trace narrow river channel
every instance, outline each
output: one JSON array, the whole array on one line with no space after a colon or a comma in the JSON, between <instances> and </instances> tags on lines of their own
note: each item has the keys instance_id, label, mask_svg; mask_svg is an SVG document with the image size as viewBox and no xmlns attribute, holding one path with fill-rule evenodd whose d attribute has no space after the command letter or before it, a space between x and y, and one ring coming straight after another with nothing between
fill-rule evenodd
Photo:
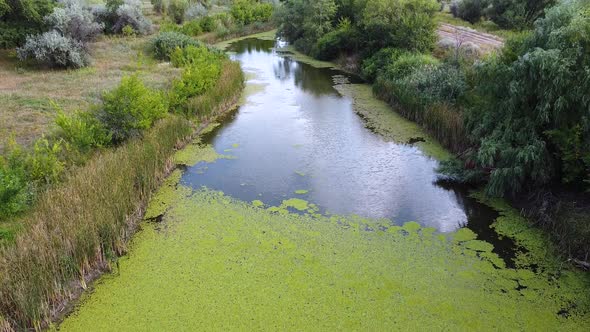
<instances>
[{"instance_id":1,"label":"narrow river channel","mask_svg":"<svg viewBox=\"0 0 590 332\"><path fill-rule=\"evenodd\" d=\"M247 86L241 106L199 142L194 153L203 154L202 148L214 149L216 158L187 165L173 174L148 208L148 221L131 244L129 255L121 259L119 269L101 279L77 310L59 326L63 330L335 330L389 330L393 329L466 330L540 330L551 329L584 330L588 323L589 297L580 294L590 289L587 275L565 269L554 275L557 259L538 253L539 239L529 240L531 248L519 249L513 240L497 235L490 227L500 215L509 223L519 218L514 212L498 212L470 197L464 188L437 184L437 160L421 147L438 145L418 129L405 141L390 140L367 128L365 120L355 112L354 99L339 92L342 84L361 84L357 77L329 68L319 68L296 60L287 53L278 51L276 41L250 38L233 43L228 49L246 72Z\"/></svg>"}]
</instances>

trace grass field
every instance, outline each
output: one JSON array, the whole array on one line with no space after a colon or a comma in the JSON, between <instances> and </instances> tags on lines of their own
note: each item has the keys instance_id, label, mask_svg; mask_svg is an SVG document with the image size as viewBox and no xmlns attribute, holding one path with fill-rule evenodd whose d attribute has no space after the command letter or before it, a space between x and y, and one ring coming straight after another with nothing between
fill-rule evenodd
<instances>
[{"instance_id":1,"label":"grass field","mask_svg":"<svg viewBox=\"0 0 590 332\"><path fill-rule=\"evenodd\" d=\"M31 64L19 63L14 50L0 50L0 106L0 154L9 137L14 136L19 143L29 145L38 137L49 132L55 113L51 101L57 102L67 113L79 109L86 110L93 103L97 102L101 93L116 86L122 77L134 73L139 73L141 78L150 87L165 88L180 71L167 64L158 63L147 54L146 49L150 37L103 37L91 45L92 66L76 70L52 70Z\"/></svg>"}]
</instances>

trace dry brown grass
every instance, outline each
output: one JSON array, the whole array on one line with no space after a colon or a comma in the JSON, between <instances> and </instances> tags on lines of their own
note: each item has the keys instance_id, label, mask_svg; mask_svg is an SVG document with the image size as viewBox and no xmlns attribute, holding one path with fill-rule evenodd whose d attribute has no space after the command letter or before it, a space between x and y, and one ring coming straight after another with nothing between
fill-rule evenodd
<instances>
[{"instance_id":1,"label":"dry brown grass","mask_svg":"<svg viewBox=\"0 0 590 332\"><path fill-rule=\"evenodd\" d=\"M149 87L160 88L167 87L172 78L180 71L166 64L157 63L145 51L147 42L151 37L146 37L104 37L91 45L92 63L89 67L76 70L53 70L29 64L23 64L18 62L14 51L0 51L0 58L0 121L0 153L3 145L12 134L18 142L28 146L36 138L49 132L55 113L49 102L53 100L60 104L67 113L77 109L87 109L90 104L97 102L101 93L116 86L123 76L139 72L141 78Z\"/></svg>"}]
</instances>

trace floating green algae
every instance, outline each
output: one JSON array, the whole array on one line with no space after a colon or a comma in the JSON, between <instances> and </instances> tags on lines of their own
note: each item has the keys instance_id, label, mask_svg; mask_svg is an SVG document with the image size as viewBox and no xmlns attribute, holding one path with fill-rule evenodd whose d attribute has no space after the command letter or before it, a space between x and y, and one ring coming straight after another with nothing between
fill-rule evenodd
<instances>
[{"instance_id":1,"label":"floating green algae","mask_svg":"<svg viewBox=\"0 0 590 332\"><path fill-rule=\"evenodd\" d=\"M252 205L256 207L260 207L264 206L264 203L260 200L253 200L252 203Z\"/></svg>"},{"instance_id":2,"label":"floating green algae","mask_svg":"<svg viewBox=\"0 0 590 332\"><path fill-rule=\"evenodd\" d=\"M306 176L306 173L305 173L301 171L295 171L295 175L296 174L302 177Z\"/></svg>"},{"instance_id":3,"label":"floating green algae","mask_svg":"<svg viewBox=\"0 0 590 332\"><path fill-rule=\"evenodd\" d=\"M552 330L584 331L589 325L587 294L590 284L584 274L568 271L551 279L526 269L495 268L489 257L498 259L489 246L481 243L468 230L446 236L416 223L386 227L386 221L366 219L356 216L313 217L291 213L272 213L213 191L200 190L186 196L187 188L177 185L176 201L167 207L165 232L159 232L149 223L133 240L129 256L121 259L119 273L103 277L96 285L94 292L59 328L64 331L253 330ZM567 309L569 319L556 314Z\"/></svg>"},{"instance_id":4,"label":"floating green algae","mask_svg":"<svg viewBox=\"0 0 590 332\"><path fill-rule=\"evenodd\" d=\"M200 162L205 162L210 163L216 160L221 158L226 159L231 159L236 157L221 154L217 153L214 148L210 145L206 144L201 144L198 140L188 145L183 149L176 152L173 157L174 164L180 165L193 166Z\"/></svg>"},{"instance_id":5,"label":"floating green algae","mask_svg":"<svg viewBox=\"0 0 590 332\"><path fill-rule=\"evenodd\" d=\"M182 175L182 171L178 169L172 172L164 182L156 194L151 198L144 216L144 219L149 220L164 215L169 207L176 201L185 196L191 194L191 189L187 187L178 185Z\"/></svg>"},{"instance_id":6,"label":"floating green algae","mask_svg":"<svg viewBox=\"0 0 590 332\"><path fill-rule=\"evenodd\" d=\"M302 190L297 190L296 189L295 194L300 195L304 195L310 192L308 191L310 190L306 190L300 189Z\"/></svg>"},{"instance_id":7,"label":"floating green algae","mask_svg":"<svg viewBox=\"0 0 590 332\"><path fill-rule=\"evenodd\" d=\"M439 160L446 160L452 155L446 150L434 139L429 136L419 125L404 118L393 110L389 105L373 96L371 85L363 84L342 84L333 86L343 95L351 98L353 102L353 107L356 113L362 116L368 128L369 128L386 139L401 143L406 143L418 137L424 139L424 142L415 142L425 154Z\"/></svg>"}]
</instances>

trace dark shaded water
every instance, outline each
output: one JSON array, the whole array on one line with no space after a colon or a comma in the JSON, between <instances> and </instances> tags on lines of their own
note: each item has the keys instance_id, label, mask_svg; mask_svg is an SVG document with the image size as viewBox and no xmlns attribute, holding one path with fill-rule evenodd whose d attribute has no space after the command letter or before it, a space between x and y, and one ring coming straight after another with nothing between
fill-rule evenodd
<instances>
[{"instance_id":1,"label":"dark shaded water","mask_svg":"<svg viewBox=\"0 0 590 332\"><path fill-rule=\"evenodd\" d=\"M364 217L387 218L398 224L413 220L444 232L449 232L466 225L478 232L481 238L503 246L489 229L489 225L497 215L494 211L468 197L465 189L435 184L437 161L424 155L418 147L386 141L365 127L363 121L353 110L351 100L340 95L333 87L335 79L341 81L343 75L353 82L356 78L336 70L320 69L298 62L274 51L275 41L248 39L232 44L235 59L240 61L249 78L245 103L206 139L220 153L235 156L237 159L221 159L211 164L198 164L186 170L182 182L196 188L206 186L246 201L260 200L269 205L280 205L283 199L300 198L316 204L325 212L340 214L357 214ZM308 190L306 194L296 194L296 190Z\"/></svg>"}]
</instances>

